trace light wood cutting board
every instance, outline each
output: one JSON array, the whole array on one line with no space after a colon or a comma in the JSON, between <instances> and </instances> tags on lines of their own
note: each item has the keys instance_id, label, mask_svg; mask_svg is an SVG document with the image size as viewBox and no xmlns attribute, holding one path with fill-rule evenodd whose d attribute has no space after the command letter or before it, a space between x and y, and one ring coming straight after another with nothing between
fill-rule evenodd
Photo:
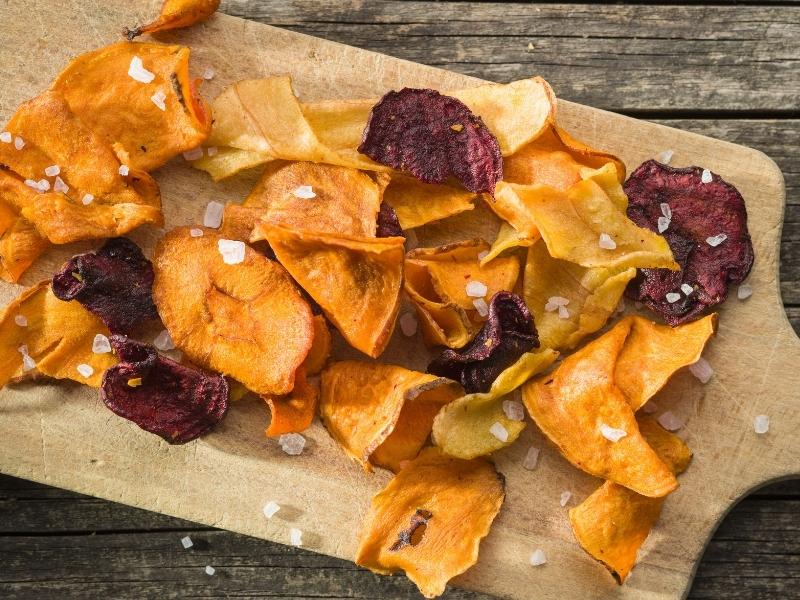
<instances>
[{"instance_id":1,"label":"light wood cutting board","mask_svg":"<svg viewBox=\"0 0 800 600\"><path fill-rule=\"evenodd\" d=\"M784 204L784 182L776 165L759 151L561 101L560 120L579 139L622 156L629 169L667 149L675 150L673 165L702 164L737 186L746 200L757 260L749 281L755 294L744 302L731 298L721 310L719 333L706 355L717 373L705 387L687 373L680 373L655 402L689 419L680 434L694 451L694 460L641 553L641 561L623 588L576 545L558 496L568 489L575 504L592 492L600 482L570 467L531 425L517 444L495 456L508 482L507 502L481 549L480 562L454 584L506 597L525 598L675 598L687 592L699 557L717 524L738 498L765 482L800 474L800 345L783 312L778 286L779 244ZM355 549L356 533L371 496L389 480L386 473L368 475L343 455L318 423L308 433L309 447L301 457L289 457L262 435L269 413L255 401L236 405L216 432L189 445L172 447L105 410L93 390L70 383L20 386L0 391L0 472L287 544L289 527L303 529L305 548L350 559ZM205 25L160 39L192 46L194 72L213 66L217 77L203 87L209 99L235 80L290 72L302 100L373 97L405 85L447 90L474 85L479 80L219 14ZM20 102L41 92L72 56L116 40L121 29L156 13L156 1L140 2L6 0L0 14L0 122L5 122ZM167 226L200 222L207 201L241 201L253 183L252 176L217 185L178 159L155 174L162 187ZM22 281L25 286L48 277L66 257L89 246L75 245L50 251ZM539 466L533 473L521 469L520 462L530 444L543 448ZM753 433L753 416L769 414L772 428L764 437ZM162 231L142 230L131 236L149 250ZM527 565L531 550L542 547L550 562L536 569ZM260 508L271 499L285 507L271 520L264 519ZM5 305L22 287L0 283L0 304Z\"/></svg>"}]
</instances>

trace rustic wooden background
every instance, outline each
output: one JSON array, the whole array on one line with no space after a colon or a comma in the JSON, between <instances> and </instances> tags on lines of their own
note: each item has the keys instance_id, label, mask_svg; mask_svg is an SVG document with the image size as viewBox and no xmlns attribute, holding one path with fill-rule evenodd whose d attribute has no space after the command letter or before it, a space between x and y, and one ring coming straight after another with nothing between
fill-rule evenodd
<instances>
[{"instance_id":1,"label":"rustic wooden background","mask_svg":"<svg viewBox=\"0 0 800 600\"><path fill-rule=\"evenodd\" d=\"M781 287L787 312L796 331L800 331L800 80L800 1L665 1L656 6L645 2L471 3L464 2L223 0L222 12L503 83L538 73L550 81L559 97L762 149L778 163L786 178L787 202L781 252ZM0 598L182 598L186 597L361 598L418 597L404 577L379 578L347 562L0 475ZM712 539L699 567L689 598L800 598L800 480L773 484L746 497L732 510ZM479 594L451 589L446 597L452 600L486 598ZM179 543L182 536L191 535L195 545L187 552ZM205 564L218 569L213 578L203 572Z\"/></svg>"}]
</instances>

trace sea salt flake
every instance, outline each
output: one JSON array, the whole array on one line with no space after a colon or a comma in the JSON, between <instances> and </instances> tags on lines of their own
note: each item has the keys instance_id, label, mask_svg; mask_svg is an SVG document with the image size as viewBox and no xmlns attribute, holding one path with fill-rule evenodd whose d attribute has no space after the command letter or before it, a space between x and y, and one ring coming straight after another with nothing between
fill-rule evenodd
<instances>
[{"instance_id":1,"label":"sea salt flake","mask_svg":"<svg viewBox=\"0 0 800 600\"><path fill-rule=\"evenodd\" d=\"M743 284L738 287L737 292L737 298L740 300L744 300L748 298L753 295L753 290L751 286L747 284Z\"/></svg>"},{"instance_id":2,"label":"sea salt flake","mask_svg":"<svg viewBox=\"0 0 800 600\"><path fill-rule=\"evenodd\" d=\"M570 315L569 311L568 310L565 306L562 305L558 307L558 314L560 319L569 319Z\"/></svg>"},{"instance_id":3,"label":"sea salt flake","mask_svg":"<svg viewBox=\"0 0 800 600\"><path fill-rule=\"evenodd\" d=\"M203 147L197 147L193 149L183 153L183 158L187 161L193 161L199 159L203 157Z\"/></svg>"},{"instance_id":4,"label":"sea salt flake","mask_svg":"<svg viewBox=\"0 0 800 600\"><path fill-rule=\"evenodd\" d=\"M540 449L532 446L528 450L523 460L522 465L526 470L533 470L537 467Z\"/></svg>"},{"instance_id":5,"label":"sea salt flake","mask_svg":"<svg viewBox=\"0 0 800 600\"><path fill-rule=\"evenodd\" d=\"M672 150L665 150L656 157L659 162L666 165L670 163L673 157L674 153Z\"/></svg>"},{"instance_id":6,"label":"sea salt flake","mask_svg":"<svg viewBox=\"0 0 800 600\"><path fill-rule=\"evenodd\" d=\"M41 179L37 182L37 186L40 192L45 192L49 190L51 186L49 181L45 179Z\"/></svg>"},{"instance_id":7,"label":"sea salt flake","mask_svg":"<svg viewBox=\"0 0 800 600\"><path fill-rule=\"evenodd\" d=\"M671 208L669 204L665 202L661 203L660 204L660 209L662 213L662 215L668 219L670 221L672 217L672 213Z\"/></svg>"},{"instance_id":8,"label":"sea salt flake","mask_svg":"<svg viewBox=\"0 0 800 600\"><path fill-rule=\"evenodd\" d=\"M466 284L465 289L467 296L474 298L482 298L486 296L488 292L488 287L483 283L479 281L471 281Z\"/></svg>"},{"instance_id":9,"label":"sea salt flake","mask_svg":"<svg viewBox=\"0 0 800 600\"><path fill-rule=\"evenodd\" d=\"M53 190L58 193L62 193L66 194L69 190L69 188L66 184L60 177L56 176L55 181L53 186Z\"/></svg>"},{"instance_id":10,"label":"sea salt flake","mask_svg":"<svg viewBox=\"0 0 800 600\"><path fill-rule=\"evenodd\" d=\"M560 307L567 306L570 301L566 298L558 296L553 296L548 299L545 305L545 311L550 312L556 311Z\"/></svg>"},{"instance_id":11,"label":"sea salt flake","mask_svg":"<svg viewBox=\"0 0 800 600\"><path fill-rule=\"evenodd\" d=\"M218 148L215 146L211 146L206 149L207 155L210 157L216 156L218 153Z\"/></svg>"},{"instance_id":12,"label":"sea salt flake","mask_svg":"<svg viewBox=\"0 0 800 600\"><path fill-rule=\"evenodd\" d=\"M162 111L166 111L165 101L167 97L163 90L159 90L152 95L150 99L156 106L158 108Z\"/></svg>"},{"instance_id":13,"label":"sea salt flake","mask_svg":"<svg viewBox=\"0 0 800 600\"><path fill-rule=\"evenodd\" d=\"M300 455L305 447L306 440L302 435L295 433L289 433L287 434L283 434L278 438L278 442L284 452L289 455Z\"/></svg>"},{"instance_id":14,"label":"sea salt flake","mask_svg":"<svg viewBox=\"0 0 800 600\"><path fill-rule=\"evenodd\" d=\"M203 230L198 228L191 228L189 232L191 237L197 238L198 237L202 237L204 234Z\"/></svg>"},{"instance_id":15,"label":"sea salt flake","mask_svg":"<svg viewBox=\"0 0 800 600\"><path fill-rule=\"evenodd\" d=\"M94 196L90 193L86 193L83 197L81 201L83 205L87 205L91 204L94 200Z\"/></svg>"},{"instance_id":16,"label":"sea salt flake","mask_svg":"<svg viewBox=\"0 0 800 600\"><path fill-rule=\"evenodd\" d=\"M680 300L681 296L679 293L675 292L670 292L665 295L665 299L670 303L674 303Z\"/></svg>"},{"instance_id":17,"label":"sea salt flake","mask_svg":"<svg viewBox=\"0 0 800 600\"><path fill-rule=\"evenodd\" d=\"M206 227L215 228L219 228L221 224L224 210L224 204L215 201L213 201L208 203L203 219L203 225Z\"/></svg>"},{"instance_id":18,"label":"sea salt flake","mask_svg":"<svg viewBox=\"0 0 800 600\"><path fill-rule=\"evenodd\" d=\"M418 323L417 319L413 313L408 312L401 315L399 322L400 328L402 333L407 337L411 337L415 335L417 331L418 327Z\"/></svg>"},{"instance_id":19,"label":"sea salt flake","mask_svg":"<svg viewBox=\"0 0 800 600\"><path fill-rule=\"evenodd\" d=\"M36 363L34 359L27 354L24 354L22 358L23 358L23 370L28 371L36 368Z\"/></svg>"},{"instance_id":20,"label":"sea salt flake","mask_svg":"<svg viewBox=\"0 0 800 600\"><path fill-rule=\"evenodd\" d=\"M44 171L45 175L49 177L53 177L60 174L60 167L57 165L52 165L47 167L46 167Z\"/></svg>"},{"instance_id":21,"label":"sea salt flake","mask_svg":"<svg viewBox=\"0 0 800 600\"><path fill-rule=\"evenodd\" d=\"M490 251L486 250L481 252L478 254L478 260L482 262L489 254L489 252Z\"/></svg>"},{"instance_id":22,"label":"sea salt flake","mask_svg":"<svg viewBox=\"0 0 800 600\"><path fill-rule=\"evenodd\" d=\"M193 542L189 536L186 536L180 539L181 544L184 549L188 549L192 547L194 545Z\"/></svg>"},{"instance_id":23,"label":"sea salt flake","mask_svg":"<svg viewBox=\"0 0 800 600\"><path fill-rule=\"evenodd\" d=\"M681 291L687 296L691 295L694 292L694 288L690 285L686 283L682 283L680 287Z\"/></svg>"},{"instance_id":24,"label":"sea salt flake","mask_svg":"<svg viewBox=\"0 0 800 600\"><path fill-rule=\"evenodd\" d=\"M714 373L713 369L709 363L705 358L701 357L697 362L689 366L690 372L700 381L705 384L710 380Z\"/></svg>"},{"instance_id":25,"label":"sea salt flake","mask_svg":"<svg viewBox=\"0 0 800 600\"><path fill-rule=\"evenodd\" d=\"M39 190L38 183L37 181L29 179L26 179L24 182L25 185L29 187L38 191Z\"/></svg>"},{"instance_id":26,"label":"sea salt flake","mask_svg":"<svg viewBox=\"0 0 800 600\"><path fill-rule=\"evenodd\" d=\"M207 565L204 570L207 575L212 576L216 573L216 569L213 566Z\"/></svg>"},{"instance_id":27,"label":"sea salt flake","mask_svg":"<svg viewBox=\"0 0 800 600\"><path fill-rule=\"evenodd\" d=\"M94 372L93 366L83 363L78 365L77 365L76 369L81 376L88 378L92 376Z\"/></svg>"},{"instance_id":28,"label":"sea salt flake","mask_svg":"<svg viewBox=\"0 0 800 600\"><path fill-rule=\"evenodd\" d=\"M312 186L308 185L302 185L293 190L293 195L298 198L305 199L312 199L316 197L316 193L313 191Z\"/></svg>"},{"instance_id":29,"label":"sea salt flake","mask_svg":"<svg viewBox=\"0 0 800 600\"><path fill-rule=\"evenodd\" d=\"M712 174L711 173L708 169L703 169L701 176L701 182L705 184L710 183L712 182L713 178Z\"/></svg>"},{"instance_id":30,"label":"sea salt flake","mask_svg":"<svg viewBox=\"0 0 800 600\"><path fill-rule=\"evenodd\" d=\"M93 353L97 354L101 354L110 353L112 350L109 338L101 333L95 335L93 340L92 349Z\"/></svg>"},{"instance_id":31,"label":"sea salt flake","mask_svg":"<svg viewBox=\"0 0 800 600\"><path fill-rule=\"evenodd\" d=\"M488 305L483 298L478 298L473 300L473 305L481 317L485 317L489 314L489 309Z\"/></svg>"},{"instance_id":32,"label":"sea salt flake","mask_svg":"<svg viewBox=\"0 0 800 600\"><path fill-rule=\"evenodd\" d=\"M119 167L118 171L121 176L128 176L129 174L129 166L124 164Z\"/></svg>"},{"instance_id":33,"label":"sea salt flake","mask_svg":"<svg viewBox=\"0 0 800 600\"><path fill-rule=\"evenodd\" d=\"M653 414L659 410L658 405L652 400L648 402L642 407L642 411L646 414Z\"/></svg>"},{"instance_id":34,"label":"sea salt flake","mask_svg":"<svg viewBox=\"0 0 800 600\"><path fill-rule=\"evenodd\" d=\"M23 315L18 314L14 316L14 320L16 324L17 325L21 327L25 327L29 324L27 318Z\"/></svg>"},{"instance_id":35,"label":"sea salt flake","mask_svg":"<svg viewBox=\"0 0 800 600\"><path fill-rule=\"evenodd\" d=\"M291 546L299 547L302 546L302 530L295 528L290 528L289 537Z\"/></svg>"},{"instance_id":36,"label":"sea salt flake","mask_svg":"<svg viewBox=\"0 0 800 600\"><path fill-rule=\"evenodd\" d=\"M769 421L769 416L761 414L756 416L753 421L755 433L760 435L765 434L769 431L770 422Z\"/></svg>"},{"instance_id":37,"label":"sea salt flake","mask_svg":"<svg viewBox=\"0 0 800 600\"><path fill-rule=\"evenodd\" d=\"M670 411L666 411L659 416L657 420L660 425L665 429L672 432L676 431L682 428L684 424L683 420L672 412Z\"/></svg>"},{"instance_id":38,"label":"sea salt flake","mask_svg":"<svg viewBox=\"0 0 800 600\"><path fill-rule=\"evenodd\" d=\"M601 233L599 237L598 244L600 248L611 250L616 249L617 245L615 241L609 235L605 233Z\"/></svg>"},{"instance_id":39,"label":"sea salt flake","mask_svg":"<svg viewBox=\"0 0 800 600\"><path fill-rule=\"evenodd\" d=\"M15 149L19 151L23 149L25 145L25 141L19 136L16 136L14 140L14 145Z\"/></svg>"},{"instance_id":40,"label":"sea salt flake","mask_svg":"<svg viewBox=\"0 0 800 600\"><path fill-rule=\"evenodd\" d=\"M202 74L202 78L206 80L210 80L214 78L215 74L215 73L214 69L210 68L206 68Z\"/></svg>"},{"instance_id":41,"label":"sea salt flake","mask_svg":"<svg viewBox=\"0 0 800 600\"><path fill-rule=\"evenodd\" d=\"M155 78L155 74L145 69L142 60L138 56L134 56L131 60L128 71L128 75L135 80L141 83L151 83Z\"/></svg>"},{"instance_id":42,"label":"sea salt flake","mask_svg":"<svg viewBox=\"0 0 800 600\"><path fill-rule=\"evenodd\" d=\"M3 131L5 132L0 133L0 142L7 143L11 143L12 139L12 134L7 131Z\"/></svg>"},{"instance_id":43,"label":"sea salt flake","mask_svg":"<svg viewBox=\"0 0 800 600\"><path fill-rule=\"evenodd\" d=\"M613 442L617 442L621 439L627 436L627 432L621 429L615 428L608 425L604 423L600 423L600 431L604 438L608 440Z\"/></svg>"},{"instance_id":44,"label":"sea salt flake","mask_svg":"<svg viewBox=\"0 0 800 600\"><path fill-rule=\"evenodd\" d=\"M233 265L239 264L243 262L245 258L245 245L243 241L234 240L220 239L218 242L218 248L223 260L226 264Z\"/></svg>"},{"instance_id":45,"label":"sea salt flake","mask_svg":"<svg viewBox=\"0 0 800 600\"><path fill-rule=\"evenodd\" d=\"M174 343L168 331L164 328L154 339L153 344L158 350L165 351L173 350L175 347Z\"/></svg>"},{"instance_id":46,"label":"sea salt flake","mask_svg":"<svg viewBox=\"0 0 800 600\"><path fill-rule=\"evenodd\" d=\"M546 557L544 553L541 549L536 549L530 556L529 561L531 566L539 566L544 565L547 561Z\"/></svg>"},{"instance_id":47,"label":"sea salt flake","mask_svg":"<svg viewBox=\"0 0 800 600\"><path fill-rule=\"evenodd\" d=\"M560 500L559 502L561 507L565 507L569 501L572 495L570 491L563 491L560 496Z\"/></svg>"},{"instance_id":48,"label":"sea salt flake","mask_svg":"<svg viewBox=\"0 0 800 600\"><path fill-rule=\"evenodd\" d=\"M508 432L502 424L498 422L494 422L490 428L489 427L489 432L496 438L500 441L504 443L508 441L509 436Z\"/></svg>"},{"instance_id":49,"label":"sea salt flake","mask_svg":"<svg viewBox=\"0 0 800 600\"><path fill-rule=\"evenodd\" d=\"M266 518L270 519L281 509L280 505L273 501L270 501L264 505L263 509L263 513Z\"/></svg>"},{"instance_id":50,"label":"sea salt flake","mask_svg":"<svg viewBox=\"0 0 800 600\"><path fill-rule=\"evenodd\" d=\"M706 242L713 247L717 247L727 239L727 234L723 233L718 234L718 235L706 238Z\"/></svg>"},{"instance_id":51,"label":"sea salt flake","mask_svg":"<svg viewBox=\"0 0 800 600\"><path fill-rule=\"evenodd\" d=\"M521 402L514 400L503 400L502 407L503 411L510 420L519 421L524 421L524 408Z\"/></svg>"},{"instance_id":52,"label":"sea salt flake","mask_svg":"<svg viewBox=\"0 0 800 600\"><path fill-rule=\"evenodd\" d=\"M657 225L658 233L664 233L669 227L671 223L670 218L664 216L660 216L657 221Z\"/></svg>"}]
</instances>

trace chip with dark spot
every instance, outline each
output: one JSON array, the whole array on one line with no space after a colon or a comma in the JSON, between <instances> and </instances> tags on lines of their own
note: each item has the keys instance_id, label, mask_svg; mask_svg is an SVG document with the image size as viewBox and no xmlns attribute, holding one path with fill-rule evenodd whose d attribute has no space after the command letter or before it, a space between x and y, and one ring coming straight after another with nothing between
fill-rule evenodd
<instances>
[{"instance_id":1,"label":"chip with dark spot","mask_svg":"<svg viewBox=\"0 0 800 600\"><path fill-rule=\"evenodd\" d=\"M518 360L521 355L539 346L539 339L531 313L520 297L508 291L498 291L492 298L489 304L488 319L473 340L460 350L447 349L429 364L427 372L459 381L468 393L487 392L499 374Z\"/></svg>"},{"instance_id":2,"label":"chip with dark spot","mask_svg":"<svg viewBox=\"0 0 800 600\"><path fill-rule=\"evenodd\" d=\"M135 243L128 239L119 237L110 239L97 251L78 255L69 260L53 277L52 288L55 296L64 301L76 300L101 319L112 333L130 334L140 325L159 318L152 297L152 288L154 273L152 265Z\"/></svg>"},{"instance_id":3,"label":"chip with dark spot","mask_svg":"<svg viewBox=\"0 0 800 600\"><path fill-rule=\"evenodd\" d=\"M395 552L410 545L415 547L421 540L428 523L433 516L432 512L422 509L417 509L411 518L409 527L399 532L396 540L388 550Z\"/></svg>"},{"instance_id":4,"label":"chip with dark spot","mask_svg":"<svg viewBox=\"0 0 800 600\"><path fill-rule=\"evenodd\" d=\"M694 319L707 309L725 301L729 285L739 284L747 277L754 260L754 252L748 228L745 202L738 190L717 175L707 174L703 183L703 169L699 167L674 168L651 160L639 166L625 183L624 189L629 198L628 215L637 225L658 232L660 222L666 239L681 270L653 269L640 269L626 291L629 297L641 302L660 315L672 327Z\"/></svg>"},{"instance_id":5,"label":"chip with dark spot","mask_svg":"<svg viewBox=\"0 0 800 600\"><path fill-rule=\"evenodd\" d=\"M441 184L453 176L472 192L493 194L497 182L502 179L503 162L498 141L479 116L475 115L462 101L429 89L404 88L400 92L390 91L373 107L358 150L377 162L411 174L423 182Z\"/></svg>"},{"instance_id":6,"label":"chip with dark spot","mask_svg":"<svg viewBox=\"0 0 800 600\"><path fill-rule=\"evenodd\" d=\"M200 437L221 421L227 412L229 396L229 386L224 377L182 365L158 354L154 347L132 340L121 335L111 335L110 340L113 349L121 361L104 373L100 393L102 401L114 413L137 424L141 428L159 436L171 444L182 444Z\"/></svg>"},{"instance_id":7,"label":"chip with dark spot","mask_svg":"<svg viewBox=\"0 0 800 600\"><path fill-rule=\"evenodd\" d=\"M377 216L377 228L376 237L388 237L403 236L403 231L396 213L393 207L386 202L382 202L380 206L380 210Z\"/></svg>"}]
</instances>

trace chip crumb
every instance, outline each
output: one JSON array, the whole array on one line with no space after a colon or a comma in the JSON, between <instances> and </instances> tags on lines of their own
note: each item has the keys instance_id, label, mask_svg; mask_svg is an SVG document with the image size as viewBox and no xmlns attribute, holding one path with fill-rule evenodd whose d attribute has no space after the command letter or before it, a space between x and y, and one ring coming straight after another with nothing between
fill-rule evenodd
<instances>
[{"instance_id":1,"label":"chip crumb","mask_svg":"<svg viewBox=\"0 0 800 600\"><path fill-rule=\"evenodd\" d=\"M658 405L652 400L643 405L641 409L645 414L652 414L656 413L659 409Z\"/></svg>"},{"instance_id":2,"label":"chip crumb","mask_svg":"<svg viewBox=\"0 0 800 600\"><path fill-rule=\"evenodd\" d=\"M744 300L752 296L753 292L752 287L748 284L743 284L738 287L737 292L737 298L740 300Z\"/></svg>"},{"instance_id":3,"label":"chip crumb","mask_svg":"<svg viewBox=\"0 0 800 600\"><path fill-rule=\"evenodd\" d=\"M15 149L19 151L23 149L25 145L25 141L20 136L16 136L14 140L14 145Z\"/></svg>"},{"instance_id":4,"label":"chip crumb","mask_svg":"<svg viewBox=\"0 0 800 600\"><path fill-rule=\"evenodd\" d=\"M295 528L290 528L289 536L290 540L290 544L293 546L298 547L302 546L302 530Z\"/></svg>"},{"instance_id":5,"label":"chip crumb","mask_svg":"<svg viewBox=\"0 0 800 600\"><path fill-rule=\"evenodd\" d=\"M280 509L280 505L273 501L268 501L264 506L262 510L264 515L267 519L271 519Z\"/></svg>"},{"instance_id":6,"label":"chip crumb","mask_svg":"<svg viewBox=\"0 0 800 600\"><path fill-rule=\"evenodd\" d=\"M182 155L185 161L194 161L199 159L203 157L204 152L202 147L200 146L185 152Z\"/></svg>"},{"instance_id":7,"label":"chip crumb","mask_svg":"<svg viewBox=\"0 0 800 600\"><path fill-rule=\"evenodd\" d=\"M670 303L674 303L680 300L681 296L679 293L675 292L670 292L665 295L665 299Z\"/></svg>"},{"instance_id":8,"label":"chip crumb","mask_svg":"<svg viewBox=\"0 0 800 600\"><path fill-rule=\"evenodd\" d=\"M219 228L222 222L224 210L224 206L221 202L211 201L207 205L203 220L203 226L211 228Z\"/></svg>"},{"instance_id":9,"label":"chip crumb","mask_svg":"<svg viewBox=\"0 0 800 600\"><path fill-rule=\"evenodd\" d=\"M769 430L770 423L769 420L769 416L762 414L756 416L753 421L754 425L754 429L755 433L761 435L766 434Z\"/></svg>"},{"instance_id":10,"label":"chip crumb","mask_svg":"<svg viewBox=\"0 0 800 600\"><path fill-rule=\"evenodd\" d=\"M455 123L450 126L451 130L457 133L463 131L464 127L463 124L459 123Z\"/></svg>"},{"instance_id":11,"label":"chip crumb","mask_svg":"<svg viewBox=\"0 0 800 600\"><path fill-rule=\"evenodd\" d=\"M181 544L184 549L188 549L192 547L194 545L193 542L189 536L186 536L180 539Z\"/></svg>"},{"instance_id":12,"label":"chip crumb","mask_svg":"<svg viewBox=\"0 0 800 600\"><path fill-rule=\"evenodd\" d=\"M80 375L86 378L90 377L94 374L94 370L92 366L85 363L80 363L82 364L77 365L76 369Z\"/></svg>"},{"instance_id":13,"label":"chip crumb","mask_svg":"<svg viewBox=\"0 0 800 600\"><path fill-rule=\"evenodd\" d=\"M12 139L12 134L7 131L3 131L5 132L0 133L0 142L7 143L11 143Z\"/></svg>"},{"instance_id":14,"label":"chip crumb","mask_svg":"<svg viewBox=\"0 0 800 600\"><path fill-rule=\"evenodd\" d=\"M202 237L204 234L203 230L198 228L191 228L189 232L191 237L195 238L200 237Z\"/></svg>"},{"instance_id":15,"label":"chip crumb","mask_svg":"<svg viewBox=\"0 0 800 600\"><path fill-rule=\"evenodd\" d=\"M413 313L409 312L402 314L399 321L401 332L407 337L411 337L416 334L418 327L418 322L416 317Z\"/></svg>"},{"instance_id":16,"label":"chip crumb","mask_svg":"<svg viewBox=\"0 0 800 600\"><path fill-rule=\"evenodd\" d=\"M670 163L674 155L673 150L666 150L657 155L656 159L661 163L667 165Z\"/></svg>"},{"instance_id":17,"label":"chip crumb","mask_svg":"<svg viewBox=\"0 0 800 600\"><path fill-rule=\"evenodd\" d=\"M93 340L92 349L93 353L97 354L101 354L110 353L112 350L109 339L105 334L99 333L95 335Z\"/></svg>"},{"instance_id":18,"label":"chip crumb","mask_svg":"<svg viewBox=\"0 0 800 600\"><path fill-rule=\"evenodd\" d=\"M543 551L537 548L530 556L529 561L531 566L539 566L544 565L547 561L546 557Z\"/></svg>"},{"instance_id":19,"label":"chip crumb","mask_svg":"<svg viewBox=\"0 0 800 600\"><path fill-rule=\"evenodd\" d=\"M502 407L504 413L510 420L517 421L523 421L525 413L523 405L521 402L514 400L503 400Z\"/></svg>"},{"instance_id":20,"label":"chip crumb","mask_svg":"<svg viewBox=\"0 0 800 600\"><path fill-rule=\"evenodd\" d=\"M278 442L282 449L286 454L294 456L299 455L302 453L306 443L306 439L301 434L295 433L281 434L278 439Z\"/></svg>"},{"instance_id":21,"label":"chip crumb","mask_svg":"<svg viewBox=\"0 0 800 600\"><path fill-rule=\"evenodd\" d=\"M705 184L710 183L712 182L713 178L712 174L711 173L708 169L703 169L701 176L701 182Z\"/></svg>"},{"instance_id":22,"label":"chip crumb","mask_svg":"<svg viewBox=\"0 0 800 600\"><path fill-rule=\"evenodd\" d=\"M677 431L683 427L684 421L672 412L670 411L666 411L657 418L658 423L665 429L671 432Z\"/></svg>"},{"instance_id":23,"label":"chip crumb","mask_svg":"<svg viewBox=\"0 0 800 600\"><path fill-rule=\"evenodd\" d=\"M489 309L488 305L483 298L478 298L473 300L473 305L481 317L486 317L489 313Z\"/></svg>"},{"instance_id":24,"label":"chip crumb","mask_svg":"<svg viewBox=\"0 0 800 600\"><path fill-rule=\"evenodd\" d=\"M560 494L560 498L559 502L561 507L565 507L569 501L572 495L570 491L564 491Z\"/></svg>"},{"instance_id":25,"label":"chip crumb","mask_svg":"<svg viewBox=\"0 0 800 600\"><path fill-rule=\"evenodd\" d=\"M46 167L44 170L45 175L49 177L55 177L55 176L60 174L61 171L59 166L57 165L53 165Z\"/></svg>"},{"instance_id":26,"label":"chip crumb","mask_svg":"<svg viewBox=\"0 0 800 600\"><path fill-rule=\"evenodd\" d=\"M627 436L627 432L621 429L615 428L608 425L604 423L600 423L600 431L603 437L612 442L617 442L623 438Z\"/></svg>"},{"instance_id":27,"label":"chip crumb","mask_svg":"<svg viewBox=\"0 0 800 600\"><path fill-rule=\"evenodd\" d=\"M141 377L138 377L134 378L128 379L126 383L128 387L134 388L142 385L142 379Z\"/></svg>"},{"instance_id":28,"label":"chip crumb","mask_svg":"<svg viewBox=\"0 0 800 600\"><path fill-rule=\"evenodd\" d=\"M56 176L54 181L53 190L58 193L66 194L69 190L69 186L58 176Z\"/></svg>"},{"instance_id":29,"label":"chip crumb","mask_svg":"<svg viewBox=\"0 0 800 600\"><path fill-rule=\"evenodd\" d=\"M231 265L241 264L244 260L246 250L244 242L236 240L220 239L218 242L218 249L225 263Z\"/></svg>"},{"instance_id":30,"label":"chip crumb","mask_svg":"<svg viewBox=\"0 0 800 600\"><path fill-rule=\"evenodd\" d=\"M94 200L94 196L90 193L85 193L81 201L83 205L87 206L93 202Z\"/></svg>"},{"instance_id":31,"label":"chip crumb","mask_svg":"<svg viewBox=\"0 0 800 600\"><path fill-rule=\"evenodd\" d=\"M175 347L174 343L168 331L165 329L160 332L157 335L154 339L153 344L158 350L164 351L168 351L174 349Z\"/></svg>"},{"instance_id":32,"label":"chip crumb","mask_svg":"<svg viewBox=\"0 0 800 600\"><path fill-rule=\"evenodd\" d=\"M686 283L682 283L680 287L681 291L687 296L688 296L694 292L694 288L690 285Z\"/></svg>"},{"instance_id":33,"label":"chip crumb","mask_svg":"<svg viewBox=\"0 0 800 600\"><path fill-rule=\"evenodd\" d=\"M528 450L523 460L522 465L526 470L534 470L538 464L538 460L541 449L531 446Z\"/></svg>"},{"instance_id":34,"label":"chip crumb","mask_svg":"<svg viewBox=\"0 0 800 600\"><path fill-rule=\"evenodd\" d=\"M692 374L704 384L710 380L714 373L713 369L709 363L705 358L701 357L697 362L689 366L689 369Z\"/></svg>"},{"instance_id":35,"label":"chip crumb","mask_svg":"<svg viewBox=\"0 0 800 600\"><path fill-rule=\"evenodd\" d=\"M298 198L305 199L312 199L316 197L316 194L313 190L312 186L308 185L302 185L293 190L293 195Z\"/></svg>"},{"instance_id":36,"label":"chip crumb","mask_svg":"<svg viewBox=\"0 0 800 600\"><path fill-rule=\"evenodd\" d=\"M17 325L21 327L25 327L28 325L28 321L26 317L24 315L19 314L15 315L14 320L16 324Z\"/></svg>"},{"instance_id":37,"label":"chip crumb","mask_svg":"<svg viewBox=\"0 0 800 600\"><path fill-rule=\"evenodd\" d=\"M129 175L129 166L124 164L123 164L119 167L118 171L120 175L124 177Z\"/></svg>"},{"instance_id":38,"label":"chip crumb","mask_svg":"<svg viewBox=\"0 0 800 600\"><path fill-rule=\"evenodd\" d=\"M657 221L657 225L658 233L664 233L669 227L671 223L671 219L664 216L660 216Z\"/></svg>"},{"instance_id":39,"label":"chip crumb","mask_svg":"<svg viewBox=\"0 0 800 600\"><path fill-rule=\"evenodd\" d=\"M727 235L725 233L721 233L711 237L706 238L706 242L713 247L717 247L727 239Z\"/></svg>"},{"instance_id":40,"label":"chip crumb","mask_svg":"<svg viewBox=\"0 0 800 600\"><path fill-rule=\"evenodd\" d=\"M488 291L488 287L483 283L474 279L466 284L465 289L467 296L474 298L483 298L487 295Z\"/></svg>"},{"instance_id":41,"label":"chip crumb","mask_svg":"<svg viewBox=\"0 0 800 600\"><path fill-rule=\"evenodd\" d=\"M147 84L152 82L155 78L155 74L147 70L144 66L140 57L134 56L131 60L128 71L129 76L138 82Z\"/></svg>"},{"instance_id":42,"label":"chip crumb","mask_svg":"<svg viewBox=\"0 0 800 600\"><path fill-rule=\"evenodd\" d=\"M212 576L216 573L216 569L213 566L207 565L204 570L207 575Z\"/></svg>"},{"instance_id":43,"label":"chip crumb","mask_svg":"<svg viewBox=\"0 0 800 600\"><path fill-rule=\"evenodd\" d=\"M507 442L509 437L508 432L502 424L498 422L494 422L489 429L490 433L501 442Z\"/></svg>"},{"instance_id":44,"label":"chip crumb","mask_svg":"<svg viewBox=\"0 0 800 600\"><path fill-rule=\"evenodd\" d=\"M599 247L605 249L612 250L616 249L617 245L615 241L611 237L611 236L605 233L601 233L599 237L598 242Z\"/></svg>"}]
</instances>

